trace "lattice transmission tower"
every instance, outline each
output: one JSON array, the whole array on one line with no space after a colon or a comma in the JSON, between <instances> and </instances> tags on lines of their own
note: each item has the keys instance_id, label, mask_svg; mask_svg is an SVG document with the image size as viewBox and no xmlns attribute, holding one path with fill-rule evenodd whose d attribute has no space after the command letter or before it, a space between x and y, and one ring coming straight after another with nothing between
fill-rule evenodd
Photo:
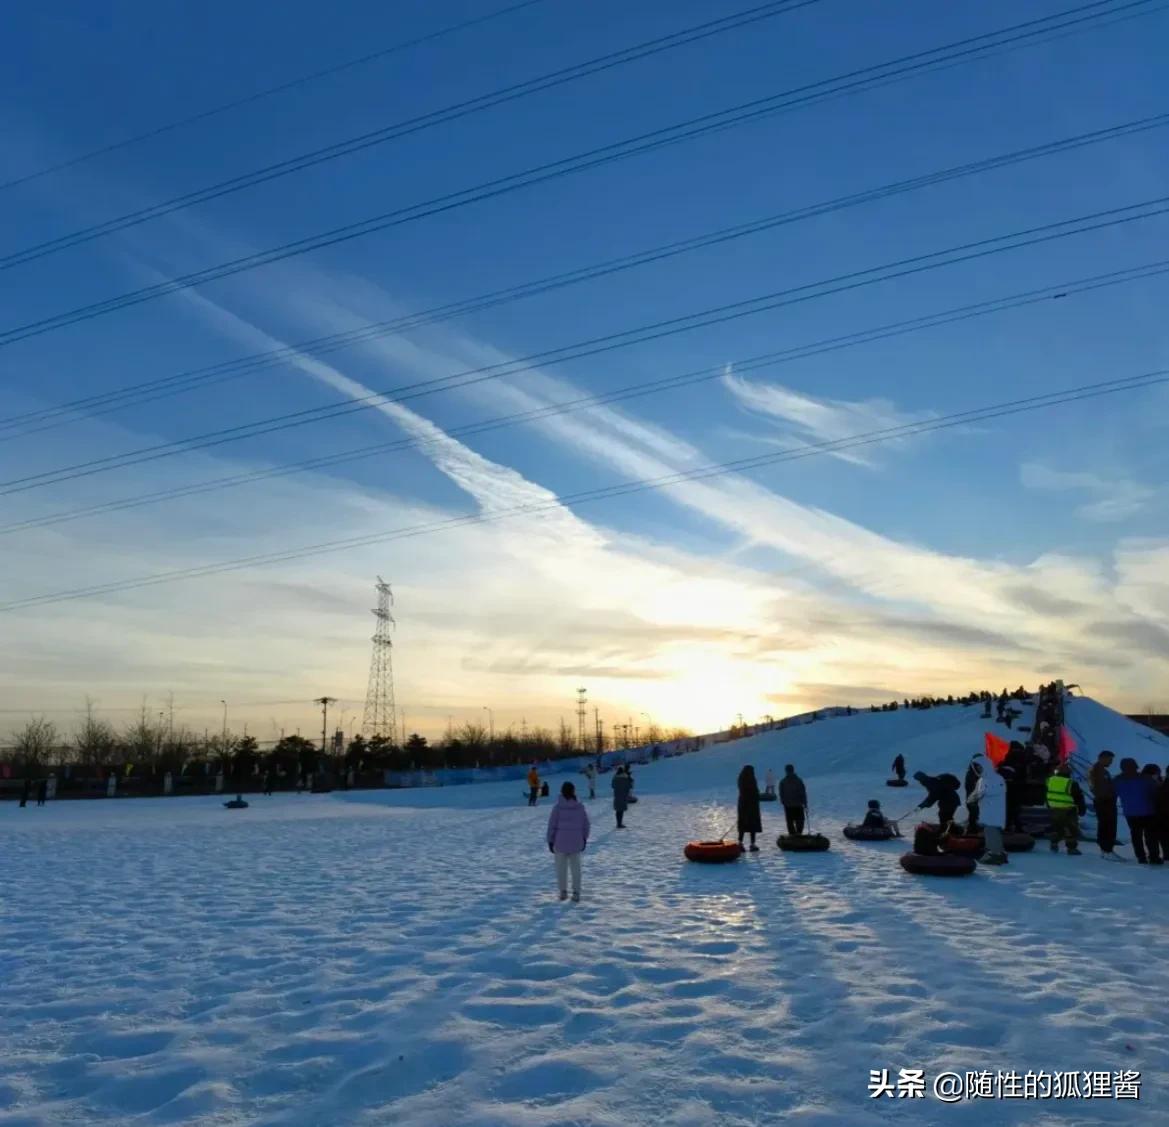
<instances>
[{"instance_id":1,"label":"lattice transmission tower","mask_svg":"<svg viewBox=\"0 0 1169 1127\"><path fill-rule=\"evenodd\" d=\"M396 711L393 676L391 632L396 624L390 609L393 604L392 588L379 576L377 581L378 607L372 611L378 623L372 639L373 645L362 729L367 738L379 736L392 741L396 735Z\"/></svg>"}]
</instances>

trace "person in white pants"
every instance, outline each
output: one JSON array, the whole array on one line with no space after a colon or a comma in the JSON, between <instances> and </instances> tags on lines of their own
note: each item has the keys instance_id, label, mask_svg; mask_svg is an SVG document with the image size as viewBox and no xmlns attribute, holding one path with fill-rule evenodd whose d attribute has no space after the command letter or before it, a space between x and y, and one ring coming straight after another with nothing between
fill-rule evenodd
<instances>
[{"instance_id":1,"label":"person in white pants","mask_svg":"<svg viewBox=\"0 0 1169 1127\"><path fill-rule=\"evenodd\" d=\"M590 824L586 808L577 800L574 784L567 781L562 785L560 795L549 816L546 841L550 850L554 855L560 901L567 899L568 877L571 872L572 879L572 900L579 903L581 892L581 855L587 846Z\"/></svg>"},{"instance_id":2,"label":"person in white pants","mask_svg":"<svg viewBox=\"0 0 1169 1127\"><path fill-rule=\"evenodd\" d=\"M972 756L971 767L979 778L967 802L976 806L983 829L986 847L983 863L994 864L1005 864L1007 859L1003 843L1003 829L1006 819L1006 788L1004 780L995 767L983 753Z\"/></svg>"}]
</instances>

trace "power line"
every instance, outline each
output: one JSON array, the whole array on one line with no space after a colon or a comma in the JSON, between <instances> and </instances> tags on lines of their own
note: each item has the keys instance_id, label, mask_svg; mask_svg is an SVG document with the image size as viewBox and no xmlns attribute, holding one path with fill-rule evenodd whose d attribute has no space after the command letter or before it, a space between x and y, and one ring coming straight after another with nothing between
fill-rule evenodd
<instances>
[{"instance_id":1,"label":"power line","mask_svg":"<svg viewBox=\"0 0 1169 1127\"><path fill-rule=\"evenodd\" d=\"M105 706L91 705L30 708L0 708L0 714L15 715L33 715L47 713L55 714L70 713L85 714L90 711L97 713L124 712L139 713L143 711L142 705L130 706ZM231 702L232 710L257 707L274 707L298 705L312 705L316 702L310 698L284 700ZM213 705L209 702L202 704L176 705L174 711L178 712L214 708L218 709L218 704ZM341 704L355 704L360 702L354 698L337 698Z\"/></svg>"},{"instance_id":2,"label":"power line","mask_svg":"<svg viewBox=\"0 0 1169 1127\"><path fill-rule=\"evenodd\" d=\"M765 4L703 23L436 110L308 152L35 245L0 257L1 271L62 251L171 213L261 184L462 118L673 49L816 4L822 0L770 0Z\"/></svg>"},{"instance_id":3,"label":"power line","mask_svg":"<svg viewBox=\"0 0 1169 1127\"><path fill-rule=\"evenodd\" d=\"M0 183L0 192L82 164L98 158L264 99L339 73L486 23L529 7L546 2L546 0L523 0L472 18L340 63L328 68L312 72L239 98L153 128L132 136L83 153L77 156Z\"/></svg>"},{"instance_id":4,"label":"power line","mask_svg":"<svg viewBox=\"0 0 1169 1127\"><path fill-rule=\"evenodd\" d=\"M1043 287L777 351L729 362L735 372L753 371L927 329L981 317L1169 273L1169 259ZM0 535L69 522L86 517L136 508L381 455L411 449L426 450L444 440L399 439L279 466L246 472L0 526ZM709 382L724 374L725 364L619 388L608 392L471 423L445 432L447 438L465 438L495 430Z\"/></svg>"},{"instance_id":5,"label":"power line","mask_svg":"<svg viewBox=\"0 0 1169 1127\"><path fill-rule=\"evenodd\" d=\"M1154 0L1135 0L1097 12L1114 0L1097 0L1085 6L865 68L646 133L437 198L363 220L158 283L0 332L0 347L200 285L508 193L782 112L842 95L849 95L915 74L952 65L955 61L983 57L1024 41L1038 42L1060 30L1100 22L1103 18L1138 8L1148 12ZM1055 25L1049 21L1075 16Z\"/></svg>"},{"instance_id":6,"label":"power line","mask_svg":"<svg viewBox=\"0 0 1169 1127\"><path fill-rule=\"evenodd\" d=\"M300 559L518 517L538 515L566 507L668 488L675 485L748 471L826 453L837 452L1070 403L1169 383L1169 369L1157 369L1140 375L1097 382L1050 393L989 405L929 420L866 432L837 440L811 444L729 462L719 463L649 479L641 479L571 494L549 502L540 502L395 529L382 533L325 542L279 552L254 555L220 563L165 571L141 578L66 590L0 604L0 613L121 592Z\"/></svg>"},{"instance_id":7,"label":"power line","mask_svg":"<svg viewBox=\"0 0 1169 1127\"><path fill-rule=\"evenodd\" d=\"M298 355L321 355L396 333L447 320L580 283L822 215L972 175L1143 132L1169 124L1169 113L1163 113L958 165L804 207L793 209L659 246L381 322L373 323L295 344L77 399L66 403L0 419L0 442L60 426L82 409L88 418L266 370Z\"/></svg>"},{"instance_id":8,"label":"power line","mask_svg":"<svg viewBox=\"0 0 1169 1127\"><path fill-rule=\"evenodd\" d=\"M723 305L462 372L215 431L0 482L0 496L22 492L83 477L336 418L388 403L398 403L494 380L556 362L584 358L769 311L786 306L1001 253L1153 217L1169 212L1169 195L948 248Z\"/></svg>"}]
</instances>

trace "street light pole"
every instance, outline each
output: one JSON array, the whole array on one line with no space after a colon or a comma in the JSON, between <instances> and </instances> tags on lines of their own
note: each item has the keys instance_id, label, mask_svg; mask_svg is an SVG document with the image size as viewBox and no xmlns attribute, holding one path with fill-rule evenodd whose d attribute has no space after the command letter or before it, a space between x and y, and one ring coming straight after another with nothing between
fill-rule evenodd
<instances>
[{"instance_id":1,"label":"street light pole","mask_svg":"<svg viewBox=\"0 0 1169 1127\"><path fill-rule=\"evenodd\" d=\"M489 718L489 732L491 741L494 742L495 735L494 724L494 717L493 710L487 706L483 706L483 709L488 712Z\"/></svg>"},{"instance_id":2,"label":"street light pole","mask_svg":"<svg viewBox=\"0 0 1169 1127\"><path fill-rule=\"evenodd\" d=\"M227 738L227 703L225 699L221 699L221 703L223 707L222 741L224 750L226 750Z\"/></svg>"},{"instance_id":3,"label":"street light pole","mask_svg":"<svg viewBox=\"0 0 1169 1127\"><path fill-rule=\"evenodd\" d=\"M322 705L322 755L327 755L327 712L329 704L336 703L337 698L333 698L326 696L319 698L315 698L315 703Z\"/></svg>"}]
</instances>

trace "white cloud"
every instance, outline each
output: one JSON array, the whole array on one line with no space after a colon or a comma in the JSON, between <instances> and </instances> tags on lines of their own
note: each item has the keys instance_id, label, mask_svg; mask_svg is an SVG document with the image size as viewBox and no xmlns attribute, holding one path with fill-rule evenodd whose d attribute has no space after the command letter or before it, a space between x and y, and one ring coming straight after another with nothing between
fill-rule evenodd
<instances>
[{"instance_id":1,"label":"white cloud","mask_svg":"<svg viewBox=\"0 0 1169 1127\"><path fill-rule=\"evenodd\" d=\"M1040 491L1078 493L1086 495L1090 499L1076 507L1075 513L1082 518L1099 523L1121 521L1141 513L1156 496L1155 491L1135 481L1120 476L1109 479L1090 471L1068 471L1058 470L1033 460L1020 465L1020 480L1025 487Z\"/></svg>"},{"instance_id":2,"label":"white cloud","mask_svg":"<svg viewBox=\"0 0 1169 1127\"><path fill-rule=\"evenodd\" d=\"M896 438L896 431L933 418L932 413L903 411L884 398L856 401L820 399L779 384L753 382L735 375L729 364L721 382L741 407L752 413L784 424L781 434L807 444L835 443L858 435L887 430L893 435L884 445L905 440ZM845 449L830 452L833 457L860 465L872 465L869 455Z\"/></svg>"}]
</instances>

